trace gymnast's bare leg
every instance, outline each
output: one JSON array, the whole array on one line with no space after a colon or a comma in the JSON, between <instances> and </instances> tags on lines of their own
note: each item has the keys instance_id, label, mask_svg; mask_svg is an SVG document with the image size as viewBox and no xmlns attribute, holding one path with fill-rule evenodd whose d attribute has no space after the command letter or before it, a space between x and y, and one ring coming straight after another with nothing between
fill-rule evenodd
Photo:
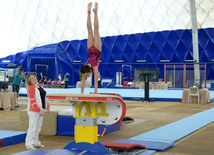
<instances>
[{"instance_id":1,"label":"gymnast's bare leg","mask_svg":"<svg viewBox=\"0 0 214 155\"><path fill-rule=\"evenodd\" d=\"M94 14L94 47L96 47L100 52L101 50L101 40L99 32L99 25L97 12L98 8L98 4L96 1L95 6L94 10L93 8ZM97 93L98 85L98 66L97 66L93 68L94 74L94 85L95 89L94 91L95 95Z\"/></svg>"},{"instance_id":2,"label":"gymnast's bare leg","mask_svg":"<svg viewBox=\"0 0 214 155\"><path fill-rule=\"evenodd\" d=\"M94 16L94 34L93 32L91 22L91 13L92 3L90 3L88 4L88 8L87 25L88 35L88 39L87 43L88 49L93 46L99 50L100 52L101 50L101 39L99 33L99 25L97 12L98 8L98 4L96 1L95 6L94 10L93 8ZM94 93L97 94L98 84L98 66L96 66L93 68L94 76L94 84L95 90L94 88ZM84 91L85 83L85 79L89 77L91 75L89 74L81 74L85 76L82 76L81 93L85 92ZM85 65L92 67L90 63L89 63Z\"/></svg>"},{"instance_id":3,"label":"gymnast's bare leg","mask_svg":"<svg viewBox=\"0 0 214 155\"><path fill-rule=\"evenodd\" d=\"M91 23L91 13L92 3L91 1L88 5L88 10L87 23L88 37L87 43L88 49L92 46L94 45L94 41L92 28Z\"/></svg>"}]
</instances>

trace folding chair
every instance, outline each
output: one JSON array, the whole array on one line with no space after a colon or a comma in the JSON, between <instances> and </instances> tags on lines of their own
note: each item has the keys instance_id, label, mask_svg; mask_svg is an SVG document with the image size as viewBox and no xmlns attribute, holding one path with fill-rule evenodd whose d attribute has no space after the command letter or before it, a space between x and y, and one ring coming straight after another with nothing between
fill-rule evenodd
<instances>
[{"instance_id":1,"label":"folding chair","mask_svg":"<svg viewBox=\"0 0 214 155\"><path fill-rule=\"evenodd\" d=\"M190 97L194 96L198 96L198 105L200 101L199 98L200 100L199 96L199 92L197 87L190 87L190 89L188 98L188 102L189 104ZM192 99L191 97L191 101L192 103Z\"/></svg>"}]
</instances>

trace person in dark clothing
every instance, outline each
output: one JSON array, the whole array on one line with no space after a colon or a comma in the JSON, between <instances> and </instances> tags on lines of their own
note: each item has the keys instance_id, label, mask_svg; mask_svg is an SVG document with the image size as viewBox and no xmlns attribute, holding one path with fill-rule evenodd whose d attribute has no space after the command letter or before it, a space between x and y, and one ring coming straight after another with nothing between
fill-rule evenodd
<instances>
[{"instance_id":1,"label":"person in dark clothing","mask_svg":"<svg viewBox=\"0 0 214 155\"><path fill-rule=\"evenodd\" d=\"M43 82L43 78L42 71L39 76L40 84L44 83Z\"/></svg>"},{"instance_id":2,"label":"person in dark clothing","mask_svg":"<svg viewBox=\"0 0 214 155\"><path fill-rule=\"evenodd\" d=\"M69 73L66 73L64 77L65 84L65 88L68 88L68 83L70 75Z\"/></svg>"},{"instance_id":3,"label":"person in dark clothing","mask_svg":"<svg viewBox=\"0 0 214 155\"><path fill-rule=\"evenodd\" d=\"M17 107L19 107L18 103L19 91L21 87L22 83L22 82L24 79L24 71L21 67L19 70L15 75L13 82L12 88L13 92L16 92L17 94L16 108Z\"/></svg>"}]
</instances>

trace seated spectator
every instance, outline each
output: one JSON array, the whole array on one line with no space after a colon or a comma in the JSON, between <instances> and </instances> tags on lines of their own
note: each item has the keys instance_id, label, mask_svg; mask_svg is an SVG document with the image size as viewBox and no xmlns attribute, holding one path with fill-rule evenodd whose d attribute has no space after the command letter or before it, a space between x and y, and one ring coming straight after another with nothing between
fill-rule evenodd
<instances>
[{"instance_id":1,"label":"seated spectator","mask_svg":"<svg viewBox=\"0 0 214 155\"><path fill-rule=\"evenodd\" d=\"M47 85L51 85L51 80L50 78L47 82Z\"/></svg>"},{"instance_id":2,"label":"seated spectator","mask_svg":"<svg viewBox=\"0 0 214 155\"><path fill-rule=\"evenodd\" d=\"M59 86L61 86L61 77L59 78L58 79L56 84Z\"/></svg>"},{"instance_id":3,"label":"seated spectator","mask_svg":"<svg viewBox=\"0 0 214 155\"><path fill-rule=\"evenodd\" d=\"M58 81L58 86L61 87L61 81Z\"/></svg>"},{"instance_id":4,"label":"seated spectator","mask_svg":"<svg viewBox=\"0 0 214 155\"><path fill-rule=\"evenodd\" d=\"M61 86L64 87L65 85L64 77L61 82Z\"/></svg>"},{"instance_id":5,"label":"seated spectator","mask_svg":"<svg viewBox=\"0 0 214 155\"><path fill-rule=\"evenodd\" d=\"M45 78L44 81L44 86L48 85L47 84L47 78Z\"/></svg>"},{"instance_id":6,"label":"seated spectator","mask_svg":"<svg viewBox=\"0 0 214 155\"><path fill-rule=\"evenodd\" d=\"M64 77L61 82L61 85L65 85Z\"/></svg>"},{"instance_id":7,"label":"seated spectator","mask_svg":"<svg viewBox=\"0 0 214 155\"><path fill-rule=\"evenodd\" d=\"M52 85L56 85L56 79L53 79L52 84Z\"/></svg>"}]
</instances>

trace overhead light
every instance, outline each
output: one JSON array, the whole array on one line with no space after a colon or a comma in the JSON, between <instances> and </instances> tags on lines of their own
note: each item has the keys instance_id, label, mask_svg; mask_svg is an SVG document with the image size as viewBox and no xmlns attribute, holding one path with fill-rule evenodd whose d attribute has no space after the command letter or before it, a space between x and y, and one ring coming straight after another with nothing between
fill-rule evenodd
<instances>
[{"instance_id":1,"label":"overhead light","mask_svg":"<svg viewBox=\"0 0 214 155\"><path fill-rule=\"evenodd\" d=\"M136 63L146 63L148 61L146 60L136 60Z\"/></svg>"},{"instance_id":2,"label":"overhead light","mask_svg":"<svg viewBox=\"0 0 214 155\"><path fill-rule=\"evenodd\" d=\"M3 60L0 62L5 63L10 63L12 61L8 60Z\"/></svg>"},{"instance_id":3,"label":"overhead light","mask_svg":"<svg viewBox=\"0 0 214 155\"><path fill-rule=\"evenodd\" d=\"M184 62L196 62L196 60L184 60Z\"/></svg>"},{"instance_id":4,"label":"overhead light","mask_svg":"<svg viewBox=\"0 0 214 155\"><path fill-rule=\"evenodd\" d=\"M214 59L211 59L210 62L214 62Z\"/></svg>"},{"instance_id":5,"label":"overhead light","mask_svg":"<svg viewBox=\"0 0 214 155\"><path fill-rule=\"evenodd\" d=\"M170 62L172 61L170 60L159 60L159 62L163 63Z\"/></svg>"},{"instance_id":6,"label":"overhead light","mask_svg":"<svg viewBox=\"0 0 214 155\"><path fill-rule=\"evenodd\" d=\"M115 63L123 63L125 61L123 60L114 60Z\"/></svg>"},{"instance_id":7,"label":"overhead light","mask_svg":"<svg viewBox=\"0 0 214 155\"><path fill-rule=\"evenodd\" d=\"M72 63L82 63L82 61L80 60L76 60L72 61Z\"/></svg>"},{"instance_id":8,"label":"overhead light","mask_svg":"<svg viewBox=\"0 0 214 155\"><path fill-rule=\"evenodd\" d=\"M101 63L104 61L100 60L100 64Z\"/></svg>"}]
</instances>

